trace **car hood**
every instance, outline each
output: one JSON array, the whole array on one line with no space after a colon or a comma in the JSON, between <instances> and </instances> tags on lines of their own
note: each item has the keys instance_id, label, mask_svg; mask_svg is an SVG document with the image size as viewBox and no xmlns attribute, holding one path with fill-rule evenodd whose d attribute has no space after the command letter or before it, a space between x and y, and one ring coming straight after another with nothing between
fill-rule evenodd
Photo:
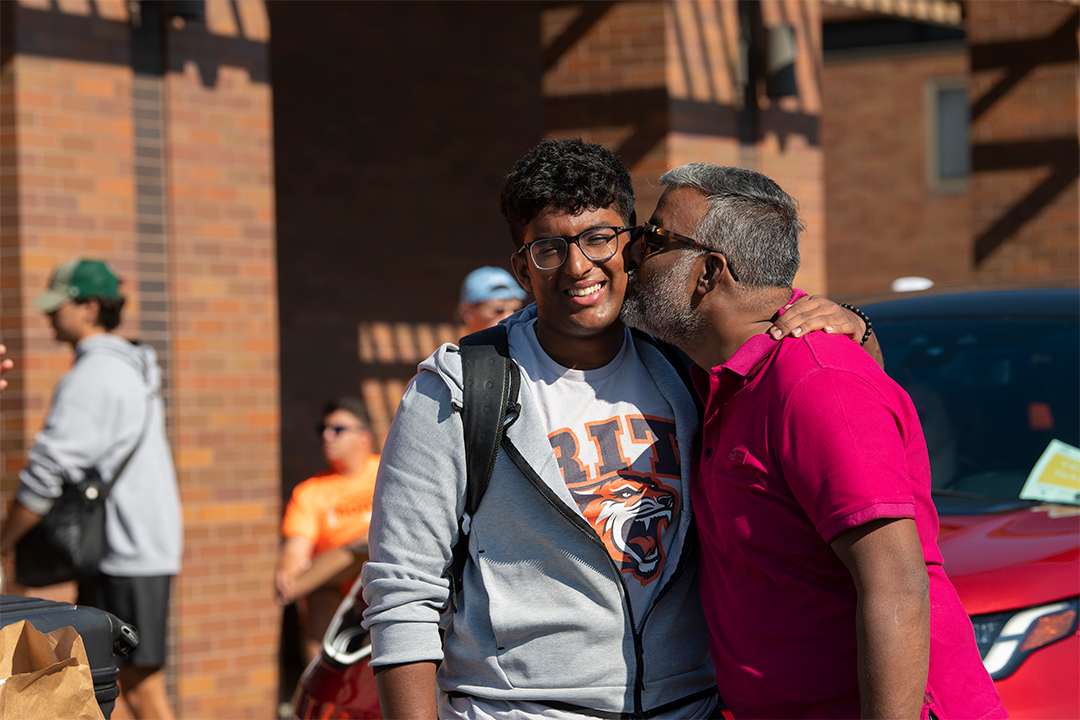
<instances>
[{"instance_id":1,"label":"car hood","mask_svg":"<svg viewBox=\"0 0 1080 720\"><path fill-rule=\"evenodd\" d=\"M1080 595L1080 508L1061 505L1043 505L987 515L941 515L940 522L939 546L944 557L944 569L954 585L967 612L972 615L1015 609Z\"/></svg>"}]
</instances>

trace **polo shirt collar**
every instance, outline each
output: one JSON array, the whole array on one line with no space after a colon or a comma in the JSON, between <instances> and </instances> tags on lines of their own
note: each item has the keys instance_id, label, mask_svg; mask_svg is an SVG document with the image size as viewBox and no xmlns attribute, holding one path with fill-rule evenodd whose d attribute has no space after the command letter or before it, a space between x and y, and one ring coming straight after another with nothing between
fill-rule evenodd
<instances>
[{"instance_id":1,"label":"polo shirt collar","mask_svg":"<svg viewBox=\"0 0 1080 720\"><path fill-rule=\"evenodd\" d=\"M707 371L696 364L691 366L691 378L697 393L706 404L722 386L721 377L725 369L745 380L751 378L760 368L769 354L780 345L767 332L750 337L726 362ZM806 295L805 291L795 288L787 305ZM781 307L776 314L781 316L786 308Z\"/></svg>"}]
</instances>

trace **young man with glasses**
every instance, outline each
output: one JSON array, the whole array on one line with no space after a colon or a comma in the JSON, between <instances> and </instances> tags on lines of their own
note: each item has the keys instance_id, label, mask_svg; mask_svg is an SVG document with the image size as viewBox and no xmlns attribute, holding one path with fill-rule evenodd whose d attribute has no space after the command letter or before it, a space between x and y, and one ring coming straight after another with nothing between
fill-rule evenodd
<instances>
[{"instance_id":1,"label":"young man with glasses","mask_svg":"<svg viewBox=\"0 0 1080 720\"><path fill-rule=\"evenodd\" d=\"M344 397L325 404L322 421L317 428L327 469L295 486L282 521L282 542L275 574L275 583L279 604L286 605L300 598L302 647L305 663L309 663L320 651L323 636L342 599L348 592L366 552L367 535L379 456L372 453L373 439L364 402L357 397Z\"/></svg>"},{"instance_id":2,"label":"young man with glasses","mask_svg":"<svg viewBox=\"0 0 1080 720\"><path fill-rule=\"evenodd\" d=\"M695 404L676 370L650 340L631 335L618 319L627 283L622 251L635 220L632 180L617 158L599 145L566 140L544 142L515 164L503 189L502 208L518 250L510 259L520 283L535 296L535 304L504 321L511 356L520 371L519 411L508 420L504 443L478 511L465 519L462 361L456 347L446 345L425 361L405 393L386 442L377 485L371 532L371 557L362 574L377 686L386 718L610 717L705 718L715 710L716 690L696 578L694 537L689 500L690 458L698 422ZM446 572L458 542L468 543L461 592L441 640L439 619L452 602ZM803 330L833 321L843 333L857 329L833 304Z\"/></svg>"},{"instance_id":3,"label":"young man with glasses","mask_svg":"<svg viewBox=\"0 0 1080 720\"><path fill-rule=\"evenodd\" d=\"M775 311L803 293L791 286L799 266L800 222L794 201L767 177L746 169L694 164L673 169L659 179L666 188L651 219L629 256L630 284L622 315L624 322L679 346L694 360L693 383L706 407L701 444L691 492L701 544L700 582L720 691L737 718L1001 718L1008 717L982 664L970 621L943 569L937 544L938 518L931 496L928 453L914 405L901 387L852 342L815 332L777 342L764 334Z\"/></svg>"}]
</instances>

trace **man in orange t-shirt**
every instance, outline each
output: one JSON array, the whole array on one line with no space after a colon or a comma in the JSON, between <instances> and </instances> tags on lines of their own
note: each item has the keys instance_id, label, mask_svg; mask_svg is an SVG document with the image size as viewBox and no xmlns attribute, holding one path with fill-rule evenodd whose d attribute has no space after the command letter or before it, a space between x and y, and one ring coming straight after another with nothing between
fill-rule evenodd
<instances>
[{"instance_id":1,"label":"man in orange t-shirt","mask_svg":"<svg viewBox=\"0 0 1080 720\"><path fill-rule=\"evenodd\" d=\"M275 581L279 603L284 605L299 599L306 601L298 604L302 626L302 644L305 662L310 662L319 652L323 636L341 600L349 590L363 559L326 577L319 577L314 587L311 579L318 574L307 573L315 557L348 545L356 554L366 557L366 542L379 456L372 453L373 439L363 401L353 397L343 397L326 405L322 424L317 428L322 440L322 452L330 467L296 486L286 508L282 525L283 540L278 560Z\"/></svg>"}]
</instances>

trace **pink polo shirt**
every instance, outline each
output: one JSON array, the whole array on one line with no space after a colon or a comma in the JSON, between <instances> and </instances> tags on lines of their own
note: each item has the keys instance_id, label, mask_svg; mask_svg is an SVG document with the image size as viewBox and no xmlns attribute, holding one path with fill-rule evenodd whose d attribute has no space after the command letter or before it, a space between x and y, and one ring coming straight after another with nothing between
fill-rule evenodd
<instances>
[{"instance_id":1,"label":"pink polo shirt","mask_svg":"<svg viewBox=\"0 0 1080 720\"><path fill-rule=\"evenodd\" d=\"M926 446L913 403L860 346L847 338L816 333L777 342L767 335L753 336L725 363L709 372L693 367L695 385L706 406L702 447L693 473L692 500L700 537L700 582L720 692L737 718L858 718L860 709L856 665L856 591L850 574L829 544L838 534L881 517L915 518L930 579L931 637L929 675L922 718L932 709L939 719L1008 717L980 660L970 621L944 571L937 543L938 517L930 496L930 474Z\"/></svg>"}]
</instances>

